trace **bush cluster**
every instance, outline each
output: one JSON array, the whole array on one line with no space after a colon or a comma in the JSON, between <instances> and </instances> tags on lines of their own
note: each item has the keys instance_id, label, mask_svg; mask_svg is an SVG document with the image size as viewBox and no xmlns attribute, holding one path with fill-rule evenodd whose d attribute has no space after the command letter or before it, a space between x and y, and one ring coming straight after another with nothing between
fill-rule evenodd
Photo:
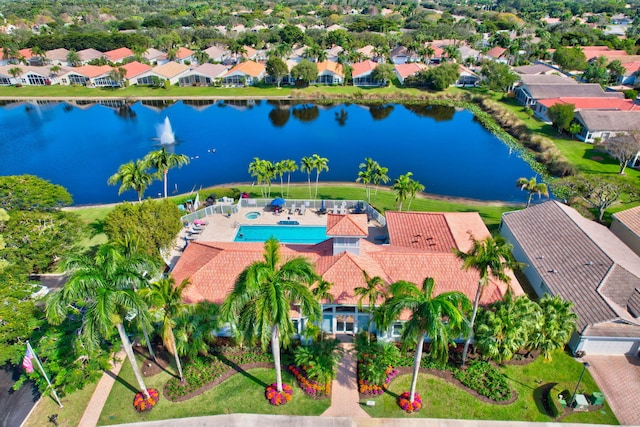
<instances>
[{"instance_id":1,"label":"bush cluster","mask_svg":"<svg viewBox=\"0 0 640 427\"><path fill-rule=\"evenodd\" d=\"M290 364L289 368L290 372L295 376L299 386L306 394L312 397L319 397L330 396L331 392L331 382L324 383L320 383L316 380L310 379L305 369Z\"/></svg>"},{"instance_id":2,"label":"bush cluster","mask_svg":"<svg viewBox=\"0 0 640 427\"><path fill-rule=\"evenodd\" d=\"M466 370L460 370L455 373L455 377L466 386L474 390L480 394L496 401L501 401L508 400L511 396L512 392L507 383L506 376L498 371L495 367L488 363L483 361L477 361L471 363Z\"/></svg>"}]
</instances>

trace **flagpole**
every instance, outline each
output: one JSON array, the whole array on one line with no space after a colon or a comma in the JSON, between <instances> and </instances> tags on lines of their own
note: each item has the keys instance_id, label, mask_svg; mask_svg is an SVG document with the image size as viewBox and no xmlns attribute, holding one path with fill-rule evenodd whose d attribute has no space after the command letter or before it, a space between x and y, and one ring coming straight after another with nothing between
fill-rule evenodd
<instances>
[{"instance_id":1,"label":"flagpole","mask_svg":"<svg viewBox=\"0 0 640 427\"><path fill-rule=\"evenodd\" d=\"M54 387L52 385L37 355L31 346L28 340L26 343L28 348L31 352L35 358L36 362L42 373L45 378L48 385L51 389L54 397L58 404L60 408L64 408L60 400L59 399Z\"/></svg>"}]
</instances>

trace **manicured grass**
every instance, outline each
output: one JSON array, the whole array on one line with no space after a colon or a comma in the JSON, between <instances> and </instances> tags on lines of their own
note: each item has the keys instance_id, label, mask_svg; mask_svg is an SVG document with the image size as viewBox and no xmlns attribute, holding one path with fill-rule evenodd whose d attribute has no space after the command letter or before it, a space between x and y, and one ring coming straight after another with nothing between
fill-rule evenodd
<instances>
[{"instance_id":1,"label":"manicured grass","mask_svg":"<svg viewBox=\"0 0 640 427\"><path fill-rule=\"evenodd\" d=\"M165 372L149 378L145 378L145 385L149 388L157 388L161 394L160 400L154 409L146 413L137 413L132 404L137 386L129 362L125 360L118 379L114 385L100 417L98 425L105 425L177 418L236 413L252 413L263 414L320 416L330 405L330 399L315 400L308 397L296 386L295 380L285 368L282 372L284 381L294 388L293 399L285 405L277 407L270 404L264 396L265 386L275 381L275 373L273 369L254 369L235 375L212 389L198 396L183 402L175 403L168 401L162 394L162 387L171 376ZM173 373L174 368L167 368Z\"/></svg>"},{"instance_id":2,"label":"manicured grass","mask_svg":"<svg viewBox=\"0 0 640 427\"><path fill-rule=\"evenodd\" d=\"M59 427L73 427L77 426L97 385L97 383L87 385L84 389L76 391L60 399L64 408L60 408L53 398L48 394L42 397L40 401L23 425L23 427L39 427L52 424L49 423L49 415L58 414L57 420Z\"/></svg>"},{"instance_id":3,"label":"manicured grass","mask_svg":"<svg viewBox=\"0 0 640 427\"><path fill-rule=\"evenodd\" d=\"M410 418L414 417L495 420L513 420L543 422L552 422L553 418L548 415L542 405L541 391L548 383L564 382L575 385L584 366L577 362L566 353L555 353L552 362L546 362L541 358L526 366L509 366L500 369L507 375L510 385L518 392L518 398L514 403L507 405L499 405L482 402L461 389L437 377L420 373L417 390L423 400L424 408L416 414L407 414L398 407L395 397L410 389L411 375L400 376L392 382L387 393L376 399L376 405L372 407L362 406L373 417ZM619 424L606 402L602 410L587 413L573 414L561 421L568 422L585 422L597 424ZM590 393L598 389L594 381L587 371L580 389Z\"/></svg>"},{"instance_id":4,"label":"manicured grass","mask_svg":"<svg viewBox=\"0 0 640 427\"><path fill-rule=\"evenodd\" d=\"M103 206L75 208L71 211L79 216L82 221L89 227L90 233L78 244L83 248L89 248L103 244L107 242L107 237L103 231L103 221L107 214L113 209L113 205L107 205Z\"/></svg>"}]
</instances>

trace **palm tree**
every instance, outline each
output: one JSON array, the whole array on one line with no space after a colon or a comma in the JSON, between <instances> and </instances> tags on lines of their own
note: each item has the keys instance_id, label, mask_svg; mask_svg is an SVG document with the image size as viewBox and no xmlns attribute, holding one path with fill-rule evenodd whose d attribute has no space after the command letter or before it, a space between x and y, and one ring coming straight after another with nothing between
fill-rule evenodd
<instances>
[{"instance_id":1,"label":"palm tree","mask_svg":"<svg viewBox=\"0 0 640 427\"><path fill-rule=\"evenodd\" d=\"M160 150L154 151L147 154L144 159L148 166L157 170L159 174L161 173L163 177L164 198L167 198L167 176L169 170L176 167L180 168L184 165L186 165L190 163L189 157L183 154L177 154L168 152L164 146Z\"/></svg>"},{"instance_id":2,"label":"palm tree","mask_svg":"<svg viewBox=\"0 0 640 427\"><path fill-rule=\"evenodd\" d=\"M474 326L480 299L484 289L488 286L489 280L491 276L507 284L510 283L511 278L506 272L507 269L516 269L520 267L520 264L516 262L512 254L512 245L508 244L502 236L493 237L489 236L482 240L477 240L472 237L474 243L467 253L456 248L452 249L454 254L463 261L462 269L466 270L473 269L479 271L479 278L477 290L473 306L473 310L470 325L470 332L464 347L462 359L462 365L465 365L468 348L473 336Z\"/></svg>"},{"instance_id":3,"label":"palm tree","mask_svg":"<svg viewBox=\"0 0 640 427\"><path fill-rule=\"evenodd\" d=\"M531 201L534 194L538 194L539 198L543 195L549 198L549 193L547 185L544 183L537 183L536 176L529 179L522 177L517 180L516 186L521 188L521 190L526 190L529 192L527 204L527 209L530 205Z\"/></svg>"},{"instance_id":4,"label":"palm tree","mask_svg":"<svg viewBox=\"0 0 640 427\"><path fill-rule=\"evenodd\" d=\"M334 302L334 297L330 290L334 283L324 280L321 276L315 283L311 291L315 298L320 302L323 300L327 300L330 302Z\"/></svg>"},{"instance_id":5,"label":"palm tree","mask_svg":"<svg viewBox=\"0 0 640 427\"><path fill-rule=\"evenodd\" d=\"M388 171L388 167L383 167L376 162L376 167L373 171L372 180L372 184L375 186L374 201L377 200L378 186L382 183L386 183L390 181L388 174L387 176Z\"/></svg>"},{"instance_id":6,"label":"palm tree","mask_svg":"<svg viewBox=\"0 0 640 427\"><path fill-rule=\"evenodd\" d=\"M23 70L19 67L13 67L8 70L8 73L16 80L16 84L18 84L19 83L17 79L23 72Z\"/></svg>"},{"instance_id":7,"label":"palm tree","mask_svg":"<svg viewBox=\"0 0 640 427\"><path fill-rule=\"evenodd\" d=\"M265 350L270 339L276 373L277 391L282 392L282 384L280 360L280 338L284 346L288 345L290 337L294 332L289 312L292 304L299 305L301 313L314 320L320 318L321 314L320 306L308 287L317 279L312 262L303 257L291 258L283 262L281 258L279 242L273 237L265 242L264 260L254 262L240 273L230 294L222 305L223 317L235 323L237 327L249 341L259 340Z\"/></svg>"},{"instance_id":8,"label":"palm tree","mask_svg":"<svg viewBox=\"0 0 640 427\"><path fill-rule=\"evenodd\" d=\"M540 350L546 360L550 362L552 352L563 348L569 340L576 326L577 316L572 310L573 305L571 302L563 300L558 296L552 296L547 294L538 302L542 313L542 320L532 335L530 341L533 347Z\"/></svg>"},{"instance_id":9,"label":"palm tree","mask_svg":"<svg viewBox=\"0 0 640 427\"><path fill-rule=\"evenodd\" d=\"M415 190L414 183L415 181L410 177L414 174L411 172L407 172L406 174L401 176L395 180L392 186L392 190L396 193L396 202L398 202L398 210L402 211L403 202L409 198Z\"/></svg>"},{"instance_id":10,"label":"palm tree","mask_svg":"<svg viewBox=\"0 0 640 427\"><path fill-rule=\"evenodd\" d=\"M445 364L448 358L448 347L451 339L465 333L467 324L464 314L470 307L470 301L462 292L454 291L434 295L435 279L427 277L423 281L421 290L416 284L405 281L394 282L390 287L391 297L386 299L380 308L378 317L379 323L383 329L388 329L399 317L403 310L411 311L411 317L405 324L402 331L402 340L417 342L409 400L414 402L417 381L422 355L424 341L427 336L431 339L430 357L438 363Z\"/></svg>"},{"instance_id":11,"label":"palm tree","mask_svg":"<svg viewBox=\"0 0 640 427\"><path fill-rule=\"evenodd\" d=\"M273 166L274 171L274 175L280 179L281 193L281 197L284 197L283 176L286 171L285 170L285 166L283 162L279 161L280 162L276 162Z\"/></svg>"},{"instance_id":12,"label":"palm tree","mask_svg":"<svg viewBox=\"0 0 640 427\"><path fill-rule=\"evenodd\" d=\"M282 165L283 171L288 174L287 187L287 196L289 196L290 182L290 178L291 172L295 172L298 168L297 164L294 160L290 159L285 159L280 162Z\"/></svg>"},{"instance_id":13,"label":"palm tree","mask_svg":"<svg viewBox=\"0 0 640 427\"><path fill-rule=\"evenodd\" d=\"M418 193L424 191L425 187L425 186L421 184L417 181L412 179L410 179L409 192L409 202L407 206L407 211L411 210L410 209L411 203L415 198L417 194Z\"/></svg>"},{"instance_id":14,"label":"palm tree","mask_svg":"<svg viewBox=\"0 0 640 427\"><path fill-rule=\"evenodd\" d=\"M379 298L386 298L386 293L384 289L386 282L379 276L370 277L367 272L363 270L364 279L366 283L366 287L356 287L354 290L355 295L359 296L358 303L358 309L363 310L363 301L368 299L368 312L373 315L376 303ZM367 341L370 342L370 334L367 334ZM368 324L371 325L371 318Z\"/></svg>"},{"instance_id":15,"label":"palm tree","mask_svg":"<svg viewBox=\"0 0 640 427\"><path fill-rule=\"evenodd\" d=\"M154 176L148 172L148 165L146 161L142 160L138 160L121 165L117 173L111 176L107 181L109 185L116 185L120 183L118 194L122 194L124 191L131 190L136 191L139 203L141 201L147 187L153 182Z\"/></svg>"},{"instance_id":16,"label":"palm tree","mask_svg":"<svg viewBox=\"0 0 640 427\"><path fill-rule=\"evenodd\" d=\"M318 186L319 176L322 171L327 171L329 170L328 163L328 159L323 157L321 157L317 154L313 154L313 157L314 167L316 170L316 181L315 196L317 199L318 191Z\"/></svg>"},{"instance_id":17,"label":"palm tree","mask_svg":"<svg viewBox=\"0 0 640 427\"><path fill-rule=\"evenodd\" d=\"M177 349L174 331L176 324L176 318L186 315L186 307L183 301L182 293L190 283L188 279L183 280L179 286L175 287L175 282L173 278L164 278L151 283L149 288L144 288L139 291L140 294L154 310L159 316L161 325L161 329L160 334L162 338L165 349L174 356L181 382L184 381L182 369Z\"/></svg>"},{"instance_id":18,"label":"palm tree","mask_svg":"<svg viewBox=\"0 0 640 427\"><path fill-rule=\"evenodd\" d=\"M379 166L377 162L370 157L365 158L365 162L360 164L359 167L361 169L358 173L358 177L355 182L361 182L365 184L365 186L367 201L370 202L370 190L369 185L372 182L375 171Z\"/></svg>"},{"instance_id":19,"label":"palm tree","mask_svg":"<svg viewBox=\"0 0 640 427\"><path fill-rule=\"evenodd\" d=\"M52 76L57 76L59 71L61 70L61 67L57 64L50 67L50 71Z\"/></svg>"},{"instance_id":20,"label":"palm tree","mask_svg":"<svg viewBox=\"0 0 640 427\"><path fill-rule=\"evenodd\" d=\"M186 306L187 313L183 316L180 316L175 319L174 335L176 339L176 347L178 355L183 355L193 359L199 354L207 354L209 350L209 342L212 338L215 331L219 329L219 306L213 303L204 301L196 304L190 304Z\"/></svg>"},{"instance_id":21,"label":"palm tree","mask_svg":"<svg viewBox=\"0 0 640 427\"><path fill-rule=\"evenodd\" d=\"M276 176L275 167L271 161L260 159L254 156L254 160L250 163L248 170L252 177L256 177L256 181L261 187L261 194L264 198L270 196L270 192L271 180ZM268 192L266 191L268 186Z\"/></svg>"},{"instance_id":22,"label":"palm tree","mask_svg":"<svg viewBox=\"0 0 640 427\"><path fill-rule=\"evenodd\" d=\"M55 325L62 323L70 310L83 317L82 335L87 346L95 348L103 337L107 339L112 335L113 326L117 330L139 386L146 398L150 398L134 355L132 347L124 326L124 320L134 314L143 322L146 318L147 308L141 297L132 290L131 282L141 279L139 273L126 257L113 245L105 244L100 247L93 258L81 256L71 258L65 265L70 276L62 290L51 295L46 305L46 315L49 322Z\"/></svg>"},{"instance_id":23,"label":"palm tree","mask_svg":"<svg viewBox=\"0 0 640 427\"><path fill-rule=\"evenodd\" d=\"M300 168L301 171L307 173L308 177L309 197L312 198L311 182L310 179L311 173L315 168L315 162L313 157L303 157L301 161Z\"/></svg>"},{"instance_id":24,"label":"palm tree","mask_svg":"<svg viewBox=\"0 0 640 427\"><path fill-rule=\"evenodd\" d=\"M82 61L79 55L74 49L70 49L69 53L67 55L67 61L74 67L80 66L82 62Z\"/></svg>"}]
</instances>

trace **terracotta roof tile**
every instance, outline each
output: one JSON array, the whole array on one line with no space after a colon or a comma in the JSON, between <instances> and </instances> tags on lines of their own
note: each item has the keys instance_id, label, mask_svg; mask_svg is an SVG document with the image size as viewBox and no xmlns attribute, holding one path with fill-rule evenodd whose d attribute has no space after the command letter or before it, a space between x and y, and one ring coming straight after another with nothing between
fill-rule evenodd
<instances>
[{"instance_id":1,"label":"terracotta roof tile","mask_svg":"<svg viewBox=\"0 0 640 427\"><path fill-rule=\"evenodd\" d=\"M327 60L326 61L318 62L317 64L318 70L318 74L319 74L325 71L344 77L343 65L333 61Z\"/></svg>"},{"instance_id":2,"label":"terracotta roof tile","mask_svg":"<svg viewBox=\"0 0 640 427\"><path fill-rule=\"evenodd\" d=\"M252 76L253 77L259 77L264 73L266 69L264 65L253 61L245 61L238 64L231 69L226 75L231 75L235 73L240 73Z\"/></svg>"},{"instance_id":3,"label":"terracotta roof tile","mask_svg":"<svg viewBox=\"0 0 640 427\"><path fill-rule=\"evenodd\" d=\"M423 70L429 69L425 64L416 62L412 63L395 64L394 67L397 74L403 79L410 76L414 75Z\"/></svg>"},{"instance_id":4,"label":"terracotta roof tile","mask_svg":"<svg viewBox=\"0 0 640 427\"><path fill-rule=\"evenodd\" d=\"M633 110L640 110L640 105L634 104L633 100L616 98L589 98L582 98L563 97L559 98L550 98L537 101L541 104L548 108L557 104L574 104L576 109L588 109L611 110L620 110L624 111Z\"/></svg>"},{"instance_id":5,"label":"terracotta roof tile","mask_svg":"<svg viewBox=\"0 0 640 427\"><path fill-rule=\"evenodd\" d=\"M371 72L377 67L378 63L370 60L365 61L352 64L352 75L354 78Z\"/></svg>"},{"instance_id":6,"label":"terracotta roof tile","mask_svg":"<svg viewBox=\"0 0 640 427\"><path fill-rule=\"evenodd\" d=\"M179 47L176 53L176 57L181 60L185 59L193 55L194 51L184 47Z\"/></svg>"},{"instance_id":7,"label":"terracotta roof tile","mask_svg":"<svg viewBox=\"0 0 640 427\"><path fill-rule=\"evenodd\" d=\"M614 213L613 217L622 223L634 233L638 236L640 236L640 206L638 206L633 208Z\"/></svg>"},{"instance_id":8,"label":"terracotta roof tile","mask_svg":"<svg viewBox=\"0 0 640 427\"><path fill-rule=\"evenodd\" d=\"M368 236L367 214L357 214L341 215L327 214L327 230L326 232L327 236L353 236L364 237Z\"/></svg>"},{"instance_id":9,"label":"terracotta roof tile","mask_svg":"<svg viewBox=\"0 0 640 427\"><path fill-rule=\"evenodd\" d=\"M489 50L486 54L488 56L497 59L502 57L507 50L504 48L497 46Z\"/></svg>"},{"instance_id":10,"label":"terracotta roof tile","mask_svg":"<svg viewBox=\"0 0 640 427\"><path fill-rule=\"evenodd\" d=\"M101 66L89 65L86 65L74 68L70 72L74 73L74 72L79 74L91 78L95 78L107 74L113 70L112 66L106 65Z\"/></svg>"},{"instance_id":11,"label":"terracotta roof tile","mask_svg":"<svg viewBox=\"0 0 640 427\"><path fill-rule=\"evenodd\" d=\"M151 65L141 63L136 61L134 61L120 66L126 70L126 78L129 79L148 71L152 69Z\"/></svg>"},{"instance_id":12,"label":"terracotta roof tile","mask_svg":"<svg viewBox=\"0 0 640 427\"><path fill-rule=\"evenodd\" d=\"M176 62L170 61L168 63L154 67L152 70L152 72L166 78L172 78L190 69L188 66Z\"/></svg>"},{"instance_id":13,"label":"terracotta roof tile","mask_svg":"<svg viewBox=\"0 0 640 427\"><path fill-rule=\"evenodd\" d=\"M116 49L105 52L104 55L109 61L119 61L132 56L134 55L133 51L131 51L131 49L125 47L121 47L121 48Z\"/></svg>"}]
</instances>

